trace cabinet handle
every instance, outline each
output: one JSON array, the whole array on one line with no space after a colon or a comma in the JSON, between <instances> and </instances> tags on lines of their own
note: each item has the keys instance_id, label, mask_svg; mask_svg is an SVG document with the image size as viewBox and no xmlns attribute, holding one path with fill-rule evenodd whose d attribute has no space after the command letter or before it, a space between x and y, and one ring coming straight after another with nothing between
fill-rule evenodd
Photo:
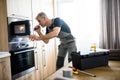
<instances>
[{"instance_id":1,"label":"cabinet handle","mask_svg":"<svg viewBox=\"0 0 120 80\"><path fill-rule=\"evenodd\" d=\"M23 19L30 18L25 16L15 14L11 14L11 15L19 18L20 17L21 18L25 18Z\"/></svg>"},{"instance_id":2,"label":"cabinet handle","mask_svg":"<svg viewBox=\"0 0 120 80\"><path fill-rule=\"evenodd\" d=\"M46 65L46 61L45 50L43 50L43 64L44 68Z\"/></svg>"},{"instance_id":3,"label":"cabinet handle","mask_svg":"<svg viewBox=\"0 0 120 80\"><path fill-rule=\"evenodd\" d=\"M36 66L35 67L37 71L38 69L38 55L36 51L35 54L36 59L35 57L36 61Z\"/></svg>"}]
</instances>

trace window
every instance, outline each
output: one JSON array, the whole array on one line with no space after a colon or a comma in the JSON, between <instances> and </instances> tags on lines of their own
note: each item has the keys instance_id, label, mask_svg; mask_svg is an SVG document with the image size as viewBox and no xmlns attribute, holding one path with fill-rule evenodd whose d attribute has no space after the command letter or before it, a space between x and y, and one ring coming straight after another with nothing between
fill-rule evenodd
<instances>
[{"instance_id":1,"label":"window","mask_svg":"<svg viewBox=\"0 0 120 80\"><path fill-rule=\"evenodd\" d=\"M99 32L101 24L100 17L101 19L100 4L100 0L59 0L56 2L57 8L57 12L56 12L58 17L60 17L66 21L70 27L73 34L76 38L76 42L78 50L81 50L82 51L90 49L90 45L94 43L98 46L97 47L99 46Z\"/></svg>"}]
</instances>

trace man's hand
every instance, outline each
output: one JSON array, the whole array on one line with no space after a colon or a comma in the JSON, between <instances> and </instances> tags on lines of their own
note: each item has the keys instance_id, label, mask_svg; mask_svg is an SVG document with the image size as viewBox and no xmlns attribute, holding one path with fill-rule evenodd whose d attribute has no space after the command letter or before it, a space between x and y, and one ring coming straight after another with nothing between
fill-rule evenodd
<instances>
[{"instance_id":1,"label":"man's hand","mask_svg":"<svg viewBox=\"0 0 120 80\"><path fill-rule=\"evenodd\" d=\"M33 35L31 35L29 36L30 40L34 41L35 40L41 40L43 39L39 36Z\"/></svg>"},{"instance_id":2,"label":"man's hand","mask_svg":"<svg viewBox=\"0 0 120 80\"><path fill-rule=\"evenodd\" d=\"M49 39L45 39L45 36L41 35L42 36L31 35L30 34L29 39L33 41L36 40L42 40L46 43L48 43Z\"/></svg>"},{"instance_id":3,"label":"man's hand","mask_svg":"<svg viewBox=\"0 0 120 80\"><path fill-rule=\"evenodd\" d=\"M41 29L40 25L36 25L34 28L34 30L38 33L40 33Z\"/></svg>"}]
</instances>

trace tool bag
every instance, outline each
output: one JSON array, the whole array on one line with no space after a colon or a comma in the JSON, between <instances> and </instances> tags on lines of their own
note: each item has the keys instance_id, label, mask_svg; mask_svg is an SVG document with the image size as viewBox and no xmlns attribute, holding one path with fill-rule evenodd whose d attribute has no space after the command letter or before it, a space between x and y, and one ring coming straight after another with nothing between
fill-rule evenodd
<instances>
[{"instance_id":1,"label":"tool bag","mask_svg":"<svg viewBox=\"0 0 120 80\"><path fill-rule=\"evenodd\" d=\"M77 69L82 70L91 68L95 68L96 67L108 65L109 53L109 51L98 51L100 52L91 53L83 55L80 54L80 52L72 52L71 55L72 59L72 63L73 67L75 67Z\"/></svg>"}]
</instances>

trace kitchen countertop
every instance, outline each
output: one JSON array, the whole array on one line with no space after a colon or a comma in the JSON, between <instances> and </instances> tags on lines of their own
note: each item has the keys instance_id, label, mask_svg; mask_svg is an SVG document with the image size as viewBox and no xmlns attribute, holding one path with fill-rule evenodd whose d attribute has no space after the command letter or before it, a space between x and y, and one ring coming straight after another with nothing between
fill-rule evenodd
<instances>
[{"instance_id":1,"label":"kitchen countertop","mask_svg":"<svg viewBox=\"0 0 120 80\"><path fill-rule=\"evenodd\" d=\"M96 75L96 77L93 77L89 75L85 74L81 72L80 71L78 75L74 74L73 75L72 77L63 77L63 69L65 68L69 68L67 67L72 65L71 64L70 62L67 66L65 66L54 73L45 79L46 80L119 80L120 78L119 73L120 75L120 66L119 68L120 64L120 61L109 61L109 65L107 66L105 66L94 68L83 70L84 71L88 72L92 74Z\"/></svg>"},{"instance_id":2,"label":"kitchen countertop","mask_svg":"<svg viewBox=\"0 0 120 80\"><path fill-rule=\"evenodd\" d=\"M63 70L64 70L68 68L68 66L72 66L72 62L71 62L66 66L65 66L58 70L54 73L45 79L46 80L78 80L76 79L75 79L71 77L63 77Z\"/></svg>"},{"instance_id":3,"label":"kitchen countertop","mask_svg":"<svg viewBox=\"0 0 120 80\"><path fill-rule=\"evenodd\" d=\"M9 57L10 55L10 53L8 52L0 52L0 58Z\"/></svg>"}]
</instances>

